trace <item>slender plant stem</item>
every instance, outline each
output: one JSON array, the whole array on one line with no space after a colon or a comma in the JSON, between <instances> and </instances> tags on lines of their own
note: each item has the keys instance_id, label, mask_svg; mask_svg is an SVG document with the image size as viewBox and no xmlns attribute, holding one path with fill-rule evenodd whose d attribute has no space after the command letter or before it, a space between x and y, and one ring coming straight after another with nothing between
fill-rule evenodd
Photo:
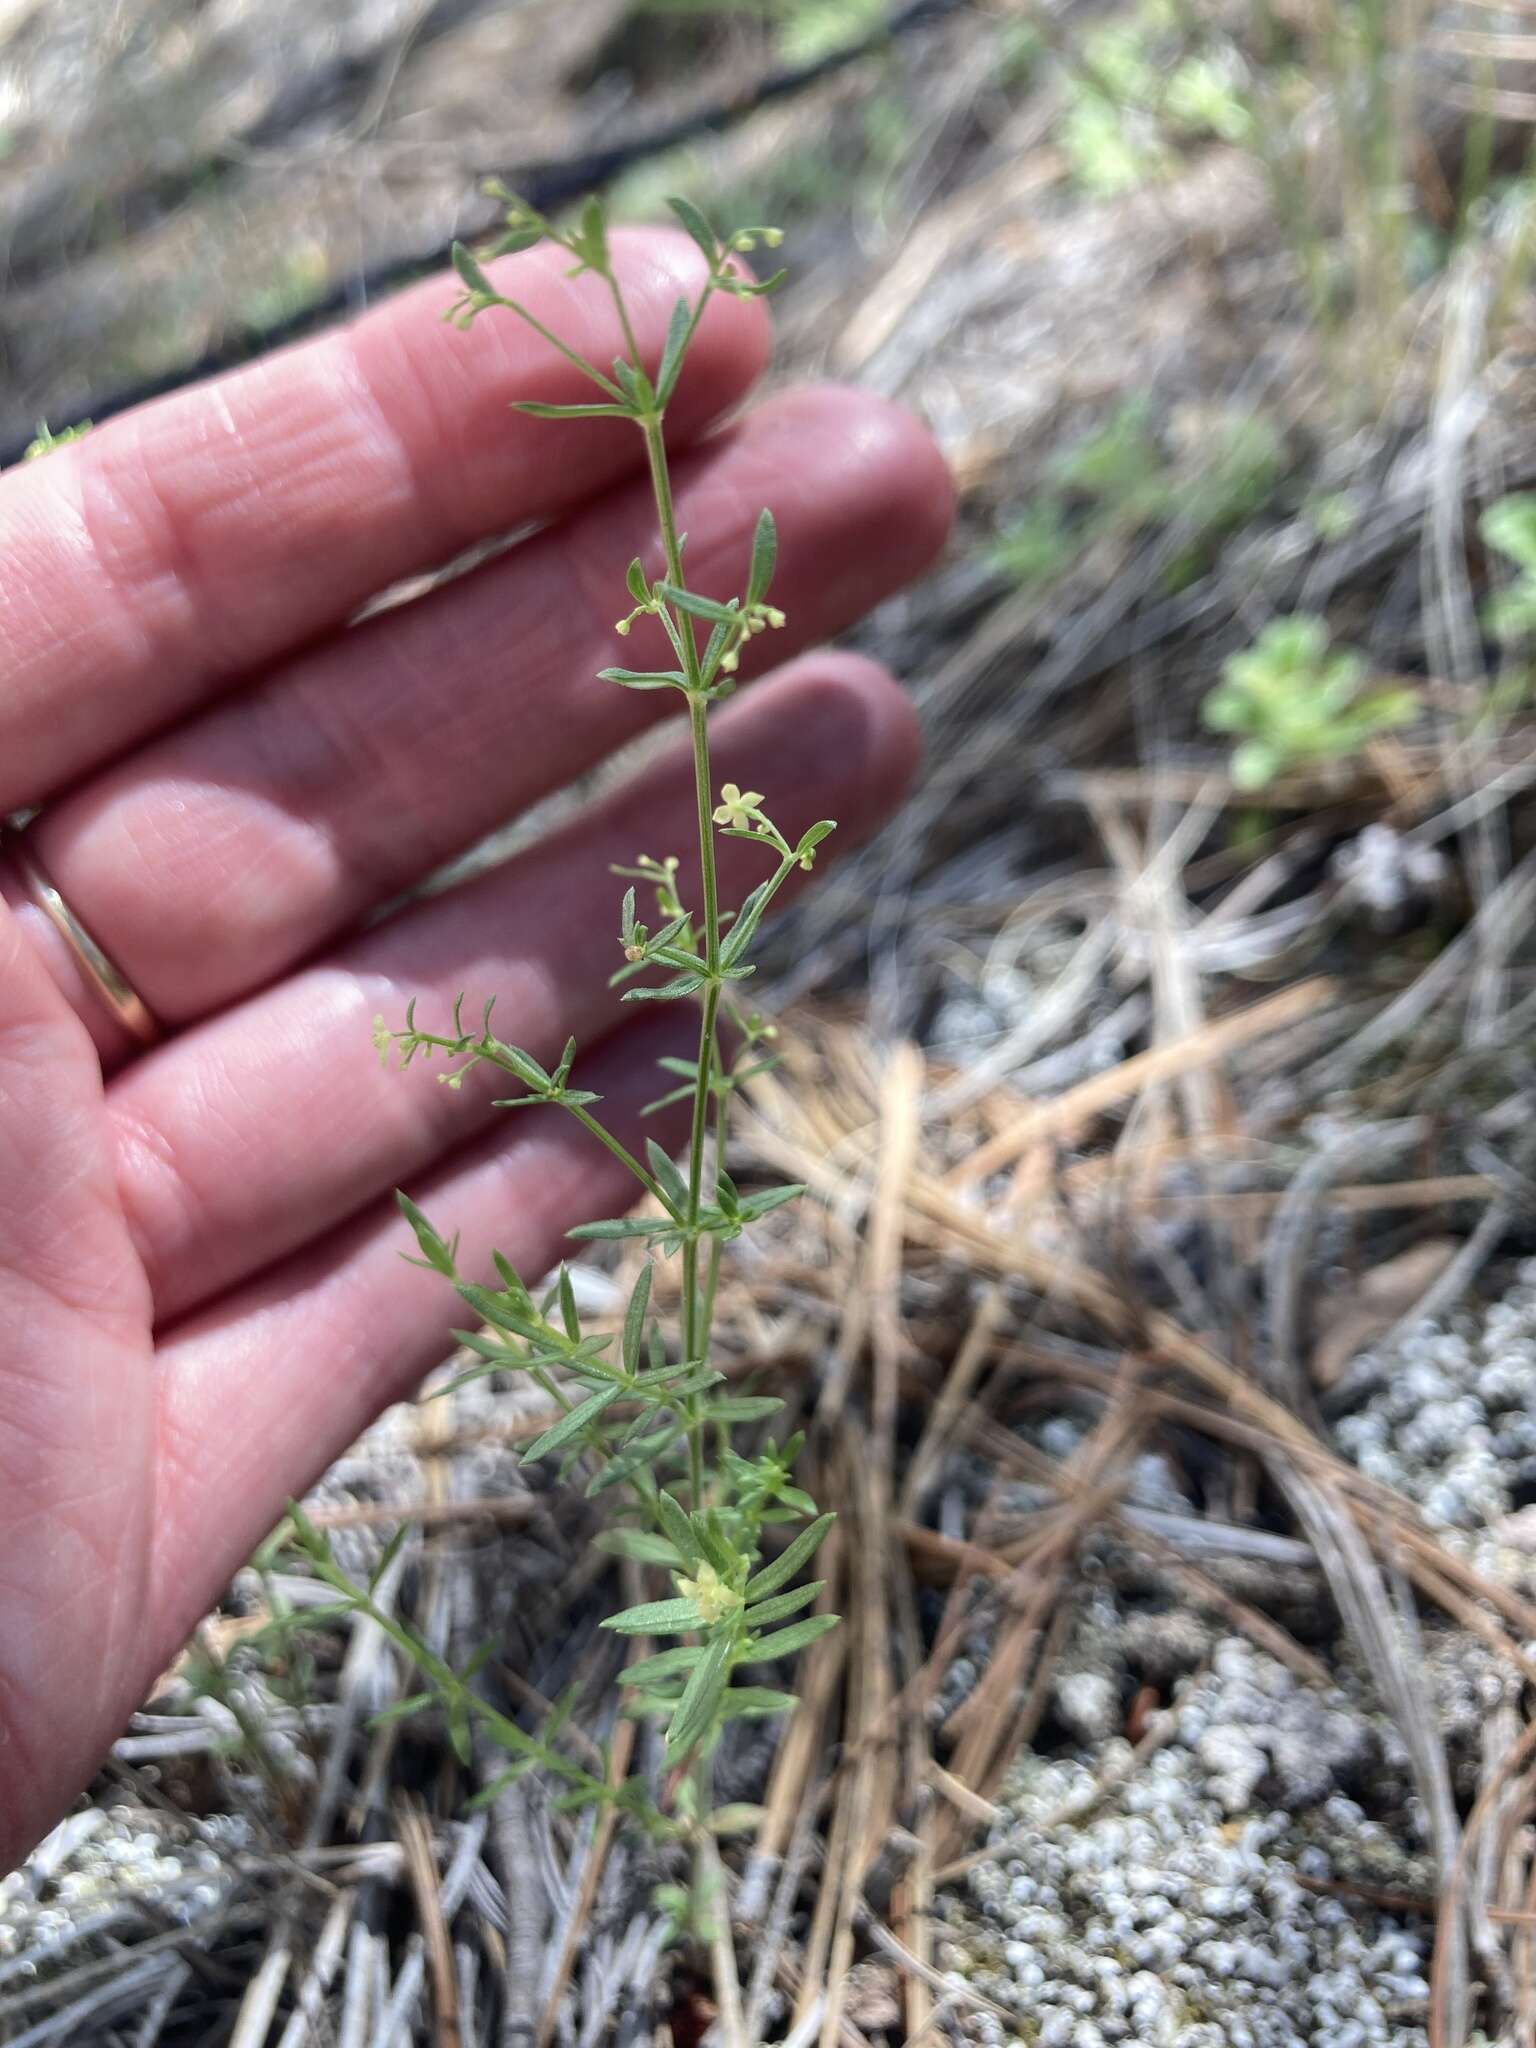
<instances>
[{"instance_id":1,"label":"slender plant stem","mask_svg":"<svg viewBox=\"0 0 1536 2048\"><path fill-rule=\"evenodd\" d=\"M712 815L712 778L705 697L696 638L689 619L678 621L688 698L702 890L702 935L708 983L703 1002L688 1159L688 1199L685 1220L691 1231L683 1247L684 1357L691 1361L701 1360L710 1336L705 1301L700 1289L697 1226L702 1203L705 1149L712 1087L716 1074L720 951L719 897ZM682 555L660 414L651 414L642 423L669 582L684 588ZM688 1432L690 1486L695 1506L703 1506L703 1431L696 1397L691 1399Z\"/></svg>"},{"instance_id":2,"label":"slender plant stem","mask_svg":"<svg viewBox=\"0 0 1536 2048\"><path fill-rule=\"evenodd\" d=\"M639 347L625 298L616 278L611 270L604 273L617 312L630 363L636 371L643 371Z\"/></svg>"},{"instance_id":3,"label":"slender plant stem","mask_svg":"<svg viewBox=\"0 0 1536 2048\"><path fill-rule=\"evenodd\" d=\"M708 981L703 999L688 1159L687 1238L682 1249L683 1341L685 1360L703 1361L709 1345L720 1245L718 1237L711 1246L709 1286L700 1291L698 1223L702 1202L706 1139L718 1068L717 1019L721 991L719 899L712 812L713 782L707 724L707 702L693 622L686 615L677 620L688 699L702 887L702 938ZM713 1975L720 2006L724 2048L744 2048L740 1995L719 1858L707 1833L695 1864L696 1874L714 1879L709 1942ZM678 589L686 585L660 413L642 422L669 580ZM689 1397L687 1427L690 1493L696 1510L705 1506L704 1426L699 1396ZM707 1814L711 1801L711 1768L707 1753L700 1752L690 1766L697 1814Z\"/></svg>"},{"instance_id":4,"label":"slender plant stem","mask_svg":"<svg viewBox=\"0 0 1536 2048\"><path fill-rule=\"evenodd\" d=\"M619 1140L586 1111L584 1106L566 1101L561 1104L585 1129L599 1140L634 1176L654 1199L670 1214L677 1217L675 1206L657 1180Z\"/></svg>"},{"instance_id":5,"label":"slender plant stem","mask_svg":"<svg viewBox=\"0 0 1536 2048\"><path fill-rule=\"evenodd\" d=\"M723 1253L723 1240L717 1235L711 1242L703 1291L702 1326L707 1338L712 1327ZM717 1160L724 1160L728 1111L728 1084L723 1084L715 1089L715 1136ZM722 1468L730 1445L730 1431L728 1423L721 1422L716 1425L717 1449Z\"/></svg>"},{"instance_id":6,"label":"slender plant stem","mask_svg":"<svg viewBox=\"0 0 1536 2048\"><path fill-rule=\"evenodd\" d=\"M606 392L621 406L624 402L624 395L620 387L571 346L541 322L520 303L498 296L496 303L512 311L588 378Z\"/></svg>"}]
</instances>

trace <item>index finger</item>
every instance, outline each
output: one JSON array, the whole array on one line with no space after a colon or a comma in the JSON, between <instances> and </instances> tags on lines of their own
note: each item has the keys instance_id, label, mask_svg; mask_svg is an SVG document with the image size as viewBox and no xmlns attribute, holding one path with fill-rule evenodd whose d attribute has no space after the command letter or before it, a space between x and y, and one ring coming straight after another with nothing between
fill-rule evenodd
<instances>
[{"instance_id":1,"label":"index finger","mask_svg":"<svg viewBox=\"0 0 1536 2048\"><path fill-rule=\"evenodd\" d=\"M441 565L473 543L555 516L634 467L639 440L621 419L563 427L556 446L545 423L507 410L519 398L579 403L590 391L581 374L510 313L478 321L468 336L442 326L451 287L441 277L405 293L356 323L140 409L0 480L0 669L0 812L33 805L250 671L344 621L366 600L402 577ZM719 296L707 312L668 420L671 439L686 440L745 393L767 356L766 317L757 302ZM567 277L563 252L545 246L494 266L498 283L592 361L604 366L624 347L613 305L599 279ZM613 236L614 257L644 356L659 357L673 303L702 283L704 258L682 234L632 230Z\"/></svg>"}]
</instances>

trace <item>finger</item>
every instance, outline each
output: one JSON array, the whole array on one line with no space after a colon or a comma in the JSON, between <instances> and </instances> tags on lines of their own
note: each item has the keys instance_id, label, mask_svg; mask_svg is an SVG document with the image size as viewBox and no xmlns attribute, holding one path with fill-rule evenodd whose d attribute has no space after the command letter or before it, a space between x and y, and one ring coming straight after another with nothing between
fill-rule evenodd
<instances>
[{"instance_id":1,"label":"finger","mask_svg":"<svg viewBox=\"0 0 1536 2048\"><path fill-rule=\"evenodd\" d=\"M449 1328L467 1314L442 1277L406 1263L412 1240L392 1200L386 1197L324 1241L178 1330L163 1347L159 1502L152 1584L152 1643L142 1668L150 1679L277 1520L285 1498L300 1495L391 1400L403 1398L446 1349ZM626 1212L638 1192L628 1176L593 1139L553 1111L539 1111L473 1144L413 1191L437 1225L460 1238L460 1270L487 1277L493 1246L534 1282L559 1258L565 1231L592 1216ZM612 1129L632 1148L652 1134L671 1144L681 1135L677 1119L640 1119L639 1109L656 1090L654 1059L691 1041L686 1019L649 1018L596 1051L588 1066Z\"/></svg>"},{"instance_id":2,"label":"finger","mask_svg":"<svg viewBox=\"0 0 1536 2048\"><path fill-rule=\"evenodd\" d=\"M98 1757L102 1729L119 1727L136 1697L126 1676L141 1630L153 1495L148 1293L117 1207L98 1068L87 1039L10 917L0 908L0 1329L5 1333L0 1362L0 1874L36 1840Z\"/></svg>"},{"instance_id":3,"label":"finger","mask_svg":"<svg viewBox=\"0 0 1536 2048\"><path fill-rule=\"evenodd\" d=\"M216 687L344 622L357 606L397 579L442 563L473 542L558 513L635 467L635 435L625 420L570 425L553 460L546 423L506 411L514 398L578 401L591 387L512 314L483 318L467 337L445 328L440 317L453 288L440 277L337 331L113 420L80 442L0 479L0 648L5 649L6 689L0 700L0 812L36 804L132 742L170 723ZM683 439L741 396L766 357L766 319L757 302L718 297L705 316L669 425ZM560 252L546 247L506 261L496 276L589 357L606 364L624 344L601 281L566 278ZM684 235L650 231L615 237L615 256L645 354L658 356L672 304L703 279L704 257Z\"/></svg>"},{"instance_id":4,"label":"finger","mask_svg":"<svg viewBox=\"0 0 1536 2048\"><path fill-rule=\"evenodd\" d=\"M619 1011L608 977L619 964L616 864L631 864L639 851L685 853L695 834L691 759L681 746L607 797L593 812L482 879L425 903L309 971L194 1030L125 1071L108 1098L120 1137L123 1199L152 1279L161 1324L289 1252L468 1138L508 1087L483 1068L459 1094L432 1084L432 1070L382 1073L368 1042L371 1017L399 1019L414 998L421 1018L446 1021L460 992L472 1017L495 994L497 1034L553 1061L568 1032L584 1043L611 1026ZM864 837L900 799L916 757L915 725L905 696L884 672L851 656L813 656L757 688L719 721L718 774L768 791L773 812L791 832L827 815L843 821L830 846ZM763 851L728 840L722 847L723 901L735 902L767 872Z\"/></svg>"},{"instance_id":5,"label":"finger","mask_svg":"<svg viewBox=\"0 0 1536 2048\"><path fill-rule=\"evenodd\" d=\"M640 484L446 589L331 641L260 687L225 702L55 805L32 829L43 865L76 913L162 1021L182 1023L265 984L377 903L397 893L679 703L674 693L636 693L596 680L602 666L663 661L662 646L615 637L626 563L654 519L648 487ZM787 393L679 468L678 501L696 587L721 596L740 587L761 505L774 505L782 537L774 600L789 613L787 632L751 643L754 653L781 658L830 636L925 567L946 534L951 498L941 456L911 415L844 388ZM36 910L31 925L66 978L74 964ZM82 990L71 989L92 1021L99 1013Z\"/></svg>"}]
</instances>

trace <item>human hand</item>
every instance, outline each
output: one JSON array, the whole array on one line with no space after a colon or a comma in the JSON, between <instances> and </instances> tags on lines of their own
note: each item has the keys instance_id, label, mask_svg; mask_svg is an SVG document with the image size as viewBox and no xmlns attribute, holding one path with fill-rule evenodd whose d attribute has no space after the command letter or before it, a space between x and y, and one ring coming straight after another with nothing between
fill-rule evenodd
<instances>
[{"instance_id":1,"label":"human hand","mask_svg":"<svg viewBox=\"0 0 1536 2048\"><path fill-rule=\"evenodd\" d=\"M410 1240L389 1196L403 1182L479 1267L495 1243L525 1272L549 1267L569 1226L628 1199L623 1173L571 1126L546 1114L495 1123L490 1084L456 1093L379 1070L368 1026L417 998L424 1023L497 994L499 1032L545 1057L574 1031L610 1124L632 1132L671 1034L651 1020L618 1028L612 862L691 843L691 769L676 747L507 865L365 929L370 914L497 824L584 771L663 710L662 700L595 682L596 669L637 652L611 633L649 498L624 421L552 429L506 409L513 398L580 399L576 376L517 323L482 322L465 338L440 324L452 287L439 279L334 334L145 408L0 481L0 812L45 806L0 878L0 1870L61 1816L154 1678L282 1509L445 1349L445 1291L398 1256ZM762 370L768 333L758 301L713 301L670 415L695 587L733 586L764 503L781 529L778 654L831 634L924 567L946 534L951 494L938 454L915 422L875 400L834 388L787 392L705 439ZM718 772L768 790L785 831L837 816L836 849L868 833L899 800L916 755L912 715L891 679L856 657L805 653L757 682L715 725ZM508 260L520 297L599 362L618 352L608 301L542 250ZM614 238L642 346L656 359L673 299L700 280L701 257L681 235ZM39 905L42 873L159 1021L161 1043L136 1047ZM544 530L458 580L349 626L368 599L484 539L537 523Z\"/></svg>"}]
</instances>

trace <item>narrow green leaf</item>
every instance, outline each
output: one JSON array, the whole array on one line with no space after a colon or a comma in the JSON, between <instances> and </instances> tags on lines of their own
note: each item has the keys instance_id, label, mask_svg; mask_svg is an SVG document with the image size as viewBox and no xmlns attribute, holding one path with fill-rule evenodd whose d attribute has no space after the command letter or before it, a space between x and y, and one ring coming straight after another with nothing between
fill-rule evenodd
<instances>
[{"instance_id":1,"label":"narrow green leaf","mask_svg":"<svg viewBox=\"0 0 1536 2048\"><path fill-rule=\"evenodd\" d=\"M460 1674L461 1680L466 1684L478 1674L489 1662L501 1646L498 1636L492 1635L480 1643L470 1657Z\"/></svg>"},{"instance_id":2,"label":"narrow green leaf","mask_svg":"<svg viewBox=\"0 0 1536 2048\"><path fill-rule=\"evenodd\" d=\"M665 1538L649 1530L614 1528L599 1533L594 1540L595 1547L606 1554L630 1558L638 1562L660 1565L672 1569L681 1569L688 1560Z\"/></svg>"},{"instance_id":3,"label":"narrow green leaf","mask_svg":"<svg viewBox=\"0 0 1536 2048\"><path fill-rule=\"evenodd\" d=\"M367 1584L368 1594L372 1597L403 1547L410 1533L411 1525L408 1521L403 1521L389 1540L369 1576Z\"/></svg>"},{"instance_id":4,"label":"narrow green leaf","mask_svg":"<svg viewBox=\"0 0 1536 2048\"><path fill-rule=\"evenodd\" d=\"M740 1687L727 1692L720 1708L721 1721L745 1718L761 1718L795 1711L800 1703L797 1696L791 1693L756 1687Z\"/></svg>"},{"instance_id":5,"label":"narrow green leaf","mask_svg":"<svg viewBox=\"0 0 1536 2048\"><path fill-rule=\"evenodd\" d=\"M742 621L739 614L733 614L731 622L715 622L701 662L702 679L706 685L714 683L726 654L740 642ZM726 694L726 689L733 686L733 679L727 675L726 685L719 694Z\"/></svg>"},{"instance_id":6,"label":"narrow green leaf","mask_svg":"<svg viewBox=\"0 0 1536 2048\"><path fill-rule=\"evenodd\" d=\"M621 1717L626 1719L660 1721L670 1716L674 1703L669 1694L641 1692L623 1702L619 1710Z\"/></svg>"},{"instance_id":7,"label":"narrow green leaf","mask_svg":"<svg viewBox=\"0 0 1536 2048\"><path fill-rule=\"evenodd\" d=\"M688 1184L672 1158L654 1139L648 1139L646 1146L647 1159L653 1174L659 1184L680 1211L686 1208L689 1196Z\"/></svg>"},{"instance_id":8,"label":"narrow green leaf","mask_svg":"<svg viewBox=\"0 0 1536 2048\"><path fill-rule=\"evenodd\" d=\"M605 1619L600 1626L622 1634L674 1634L697 1629L701 1626L698 1611L693 1601L681 1598L640 1604Z\"/></svg>"},{"instance_id":9,"label":"narrow green leaf","mask_svg":"<svg viewBox=\"0 0 1536 2048\"><path fill-rule=\"evenodd\" d=\"M370 1726L378 1728L413 1717L435 1703L435 1695L428 1693L421 1693L392 1703L369 1717Z\"/></svg>"},{"instance_id":10,"label":"narrow green leaf","mask_svg":"<svg viewBox=\"0 0 1536 2048\"><path fill-rule=\"evenodd\" d=\"M648 958L651 962L668 965L687 973L697 972L701 965L698 954L685 944L674 945L663 941L658 933L647 948Z\"/></svg>"},{"instance_id":11,"label":"narrow green leaf","mask_svg":"<svg viewBox=\"0 0 1536 2048\"><path fill-rule=\"evenodd\" d=\"M451 245L451 262L461 281L472 292L494 300L498 296L474 255L463 243L456 241Z\"/></svg>"},{"instance_id":12,"label":"narrow green leaf","mask_svg":"<svg viewBox=\"0 0 1536 2048\"><path fill-rule=\"evenodd\" d=\"M748 1610L747 1619L749 1626L756 1630L786 1619L810 1603L823 1588L826 1581L808 1583L790 1591L772 1596Z\"/></svg>"},{"instance_id":13,"label":"narrow green leaf","mask_svg":"<svg viewBox=\"0 0 1536 2048\"><path fill-rule=\"evenodd\" d=\"M552 1810L560 1814L577 1813L602 1803L600 1792L586 1785L579 1785L552 1802Z\"/></svg>"},{"instance_id":14,"label":"narrow green leaf","mask_svg":"<svg viewBox=\"0 0 1536 2048\"><path fill-rule=\"evenodd\" d=\"M788 1583L816 1551L836 1520L835 1513L825 1513L799 1534L779 1557L749 1580L745 1592L749 1603L776 1591Z\"/></svg>"},{"instance_id":15,"label":"narrow green leaf","mask_svg":"<svg viewBox=\"0 0 1536 2048\"><path fill-rule=\"evenodd\" d=\"M752 1193L741 1201L739 1214L746 1220L757 1220L781 1206L797 1198L806 1192L805 1184L791 1184Z\"/></svg>"},{"instance_id":16,"label":"narrow green leaf","mask_svg":"<svg viewBox=\"0 0 1536 2048\"><path fill-rule=\"evenodd\" d=\"M600 1220L572 1228L566 1233L570 1238L587 1241L606 1241L649 1236L659 1228L654 1219L636 1218L628 1218Z\"/></svg>"},{"instance_id":17,"label":"narrow green leaf","mask_svg":"<svg viewBox=\"0 0 1536 2048\"><path fill-rule=\"evenodd\" d=\"M680 611L710 622L730 624L740 622L740 608L735 602L728 604L710 599L666 581L654 585L655 595L664 599Z\"/></svg>"},{"instance_id":18,"label":"narrow green leaf","mask_svg":"<svg viewBox=\"0 0 1536 2048\"><path fill-rule=\"evenodd\" d=\"M547 1349L550 1337L536 1314L509 1305L498 1292L463 1281L455 1281L456 1291L484 1321Z\"/></svg>"},{"instance_id":19,"label":"narrow green leaf","mask_svg":"<svg viewBox=\"0 0 1536 2048\"><path fill-rule=\"evenodd\" d=\"M633 418L633 412L628 405L595 403L557 404L533 401L514 401L509 408L526 415L545 420L575 420L601 418Z\"/></svg>"},{"instance_id":20,"label":"narrow green leaf","mask_svg":"<svg viewBox=\"0 0 1536 2048\"><path fill-rule=\"evenodd\" d=\"M771 512L765 508L760 514L754 534L746 596L748 606L761 602L768 592L776 565L778 544L776 525Z\"/></svg>"},{"instance_id":21,"label":"narrow green leaf","mask_svg":"<svg viewBox=\"0 0 1536 2048\"><path fill-rule=\"evenodd\" d=\"M312 1522L299 1502L291 1497L286 1503L285 1512L292 1527L295 1543L324 1573L327 1567L333 1575L336 1570L328 1541ZM334 1583L334 1577L327 1582Z\"/></svg>"},{"instance_id":22,"label":"narrow green leaf","mask_svg":"<svg viewBox=\"0 0 1536 2048\"><path fill-rule=\"evenodd\" d=\"M587 1486L587 1497L592 1498L648 1469L683 1433L682 1421L675 1421L662 1430L634 1442L627 1450L611 1458Z\"/></svg>"},{"instance_id":23,"label":"narrow green leaf","mask_svg":"<svg viewBox=\"0 0 1536 2048\"><path fill-rule=\"evenodd\" d=\"M782 880L782 875L776 875L753 889L743 903L721 952L722 965L731 966L741 959L757 930L766 909Z\"/></svg>"},{"instance_id":24,"label":"narrow green leaf","mask_svg":"<svg viewBox=\"0 0 1536 2048\"><path fill-rule=\"evenodd\" d=\"M532 226L508 230L491 245L489 254L496 257L523 253L544 239L545 231L542 227Z\"/></svg>"},{"instance_id":25,"label":"narrow green leaf","mask_svg":"<svg viewBox=\"0 0 1536 2048\"><path fill-rule=\"evenodd\" d=\"M668 1761L674 1763L689 1753L709 1734L715 1723L717 1709L726 1691L735 1646L729 1634L721 1633L710 1642L705 1654L694 1668L667 1732L666 1748Z\"/></svg>"},{"instance_id":26,"label":"narrow green leaf","mask_svg":"<svg viewBox=\"0 0 1536 2048\"><path fill-rule=\"evenodd\" d=\"M705 1656L705 1646L678 1646L627 1666L620 1676L626 1685L644 1688L692 1669Z\"/></svg>"},{"instance_id":27,"label":"narrow green leaf","mask_svg":"<svg viewBox=\"0 0 1536 2048\"><path fill-rule=\"evenodd\" d=\"M626 585L637 606L649 603L650 593L641 559L637 556L631 562L626 572Z\"/></svg>"},{"instance_id":28,"label":"narrow green leaf","mask_svg":"<svg viewBox=\"0 0 1536 2048\"><path fill-rule=\"evenodd\" d=\"M679 1000L692 995L704 985L704 976L697 974L683 974L666 983L656 987L646 986L630 988L621 1000Z\"/></svg>"},{"instance_id":29,"label":"narrow green leaf","mask_svg":"<svg viewBox=\"0 0 1536 2048\"><path fill-rule=\"evenodd\" d=\"M531 1463L545 1457L581 1436L623 1392L622 1386L612 1385L600 1390L566 1414L522 1453L522 1462Z\"/></svg>"},{"instance_id":30,"label":"narrow green leaf","mask_svg":"<svg viewBox=\"0 0 1536 2048\"><path fill-rule=\"evenodd\" d=\"M579 253L583 261L593 268L604 271L608 268L608 252L605 210L601 196L594 193L584 202L577 241L580 245Z\"/></svg>"},{"instance_id":31,"label":"narrow green leaf","mask_svg":"<svg viewBox=\"0 0 1536 2048\"><path fill-rule=\"evenodd\" d=\"M502 1793L533 1769L538 1761L537 1757L527 1757L501 1772L478 1792L465 1802L463 1810L467 1813L479 1812L489 1807L500 1797Z\"/></svg>"},{"instance_id":32,"label":"narrow green leaf","mask_svg":"<svg viewBox=\"0 0 1536 2048\"><path fill-rule=\"evenodd\" d=\"M615 380L635 413L648 411L655 402L655 390L645 372L621 358L616 358L613 365Z\"/></svg>"},{"instance_id":33,"label":"narrow green leaf","mask_svg":"<svg viewBox=\"0 0 1536 2048\"><path fill-rule=\"evenodd\" d=\"M792 1655L815 1641L838 1625L841 1617L826 1614L813 1616L755 1642L743 1655L742 1661L749 1663L769 1662Z\"/></svg>"},{"instance_id":34,"label":"narrow green leaf","mask_svg":"<svg viewBox=\"0 0 1536 2048\"><path fill-rule=\"evenodd\" d=\"M572 1682L561 1693L553 1703L540 1731L540 1739L546 1746L550 1746L573 1714L581 1692L580 1683Z\"/></svg>"},{"instance_id":35,"label":"narrow green leaf","mask_svg":"<svg viewBox=\"0 0 1536 2048\"><path fill-rule=\"evenodd\" d=\"M667 1536L691 1566L699 1555L699 1542L693 1521L669 1492L663 1490L658 1493L657 1509Z\"/></svg>"},{"instance_id":36,"label":"narrow green leaf","mask_svg":"<svg viewBox=\"0 0 1536 2048\"><path fill-rule=\"evenodd\" d=\"M642 1107L641 1115L655 1114L663 1109L693 1098L695 1091L690 1083L668 1092Z\"/></svg>"},{"instance_id":37,"label":"narrow green leaf","mask_svg":"<svg viewBox=\"0 0 1536 2048\"><path fill-rule=\"evenodd\" d=\"M680 1361L674 1364L666 1363L659 1367L652 1367L636 1378L635 1387L646 1390L659 1390L678 1395L700 1391L722 1382L725 1376L717 1370L707 1366Z\"/></svg>"},{"instance_id":38,"label":"narrow green leaf","mask_svg":"<svg viewBox=\"0 0 1536 2048\"><path fill-rule=\"evenodd\" d=\"M718 239L704 214L692 201L680 196L667 197L666 203L680 223L704 254L713 269L720 252Z\"/></svg>"},{"instance_id":39,"label":"narrow green leaf","mask_svg":"<svg viewBox=\"0 0 1536 2048\"><path fill-rule=\"evenodd\" d=\"M758 1420L781 1411L785 1404L781 1398L764 1396L732 1396L710 1403L708 1407L708 1420L725 1422L742 1422Z\"/></svg>"},{"instance_id":40,"label":"narrow green leaf","mask_svg":"<svg viewBox=\"0 0 1536 2048\"><path fill-rule=\"evenodd\" d=\"M496 1049L502 1064L532 1088L549 1088L552 1078L539 1061L524 1050L498 1041Z\"/></svg>"},{"instance_id":41,"label":"narrow green leaf","mask_svg":"<svg viewBox=\"0 0 1536 2048\"><path fill-rule=\"evenodd\" d=\"M622 1357L625 1370L632 1375L640 1371L641 1349L650 1299L653 1268L648 1261L639 1275L627 1306L622 1338Z\"/></svg>"},{"instance_id":42,"label":"narrow green leaf","mask_svg":"<svg viewBox=\"0 0 1536 2048\"><path fill-rule=\"evenodd\" d=\"M504 1291L510 1299L518 1299L532 1307L532 1297L518 1272L501 1252L493 1249L491 1257Z\"/></svg>"},{"instance_id":43,"label":"narrow green leaf","mask_svg":"<svg viewBox=\"0 0 1536 2048\"><path fill-rule=\"evenodd\" d=\"M453 1330L451 1334L458 1345L478 1355L497 1368L515 1370L525 1365L525 1356L498 1339L488 1337L476 1332Z\"/></svg>"},{"instance_id":44,"label":"narrow green leaf","mask_svg":"<svg viewBox=\"0 0 1536 2048\"><path fill-rule=\"evenodd\" d=\"M611 667L596 672L598 679L639 691L669 689L686 690L686 680L680 671L638 672L623 668Z\"/></svg>"},{"instance_id":45,"label":"narrow green leaf","mask_svg":"<svg viewBox=\"0 0 1536 2048\"><path fill-rule=\"evenodd\" d=\"M574 1343L581 1339L581 1327L574 1294L574 1290L568 1267L563 1261L559 1269L558 1293L563 1325L567 1335Z\"/></svg>"},{"instance_id":46,"label":"narrow green leaf","mask_svg":"<svg viewBox=\"0 0 1536 2048\"><path fill-rule=\"evenodd\" d=\"M460 1699L452 1699L448 1705L448 1715L447 1730L451 1747L461 1764L468 1768L472 1761L472 1741L467 1708Z\"/></svg>"},{"instance_id":47,"label":"narrow green leaf","mask_svg":"<svg viewBox=\"0 0 1536 2048\"><path fill-rule=\"evenodd\" d=\"M675 302L669 321L668 331L658 371L656 394L659 403L665 404L671 396L683 364L684 353L692 322L692 310L686 298L680 298Z\"/></svg>"},{"instance_id":48,"label":"narrow green leaf","mask_svg":"<svg viewBox=\"0 0 1536 2048\"><path fill-rule=\"evenodd\" d=\"M414 1233L423 1258L430 1267L450 1278L454 1278L455 1268L453 1250L438 1234L418 1207L401 1191L396 1192L396 1202Z\"/></svg>"}]
</instances>

